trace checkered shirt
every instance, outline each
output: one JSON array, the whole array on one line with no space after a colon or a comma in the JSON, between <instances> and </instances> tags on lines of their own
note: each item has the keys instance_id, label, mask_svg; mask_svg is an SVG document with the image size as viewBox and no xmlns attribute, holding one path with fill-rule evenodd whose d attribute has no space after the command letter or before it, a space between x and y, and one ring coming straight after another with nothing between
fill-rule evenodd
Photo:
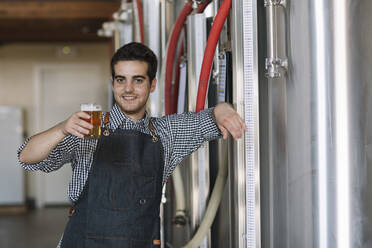
<instances>
[{"instance_id":1,"label":"checkered shirt","mask_svg":"<svg viewBox=\"0 0 372 248\"><path fill-rule=\"evenodd\" d=\"M221 134L212 117L213 107L196 113L187 113L170 115L159 118L151 117L151 121L155 129L155 133L161 140L164 150L164 163L163 184L182 160L200 147L205 141L209 141L218 138ZM71 163L72 171L72 177L69 184L68 193L71 202L77 201L82 191L88 177L97 143L97 140L82 139L72 135L64 138L43 161L33 164L26 164L19 161L22 167L27 170L34 171L39 170L45 172L51 172L57 170L67 163ZM129 130L136 130L146 134L151 134L149 127L149 122L150 118L147 113L143 119L137 121L133 121L121 111L116 104L110 112L110 120L109 127L112 131L118 128ZM32 137L29 137L18 150L18 161L20 153Z\"/></svg>"}]
</instances>

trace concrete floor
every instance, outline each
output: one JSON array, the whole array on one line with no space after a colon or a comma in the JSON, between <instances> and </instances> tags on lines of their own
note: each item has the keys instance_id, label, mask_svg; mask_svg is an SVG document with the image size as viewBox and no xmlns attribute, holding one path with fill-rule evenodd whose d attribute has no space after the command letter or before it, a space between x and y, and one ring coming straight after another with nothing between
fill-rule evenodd
<instances>
[{"instance_id":1,"label":"concrete floor","mask_svg":"<svg viewBox=\"0 0 372 248\"><path fill-rule=\"evenodd\" d=\"M29 211L25 214L13 215L0 215L0 248L51 248L56 247L63 232L68 219L68 207L54 207L52 208L47 208Z\"/></svg>"}]
</instances>

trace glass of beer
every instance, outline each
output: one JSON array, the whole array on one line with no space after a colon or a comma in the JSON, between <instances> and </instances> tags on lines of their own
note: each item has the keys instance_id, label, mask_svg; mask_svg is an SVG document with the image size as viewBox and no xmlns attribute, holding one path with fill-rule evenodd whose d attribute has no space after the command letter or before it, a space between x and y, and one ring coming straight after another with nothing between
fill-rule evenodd
<instances>
[{"instance_id":1,"label":"glass of beer","mask_svg":"<svg viewBox=\"0 0 372 248\"><path fill-rule=\"evenodd\" d=\"M92 103L87 103L89 104L81 104L81 110L90 115L90 119L82 119L92 124L93 128L90 130L89 134L85 135L84 136L85 139L97 139L100 137L101 133L101 123L102 109L101 105L96 104Z\"/></svg>"}]
</instances>

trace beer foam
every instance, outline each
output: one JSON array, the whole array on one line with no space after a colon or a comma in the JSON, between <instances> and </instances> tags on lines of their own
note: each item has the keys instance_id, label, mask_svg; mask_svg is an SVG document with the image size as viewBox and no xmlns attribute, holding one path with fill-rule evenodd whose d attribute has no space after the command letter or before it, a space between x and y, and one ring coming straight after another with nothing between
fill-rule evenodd
<instances>
[{"instance_id":1,"label":"beer foam","mask_svg":"<svg viewBox=\"0 0 372 248\"><path fill-rule=\"evenodd\" d=\"M102 109L101 105L96 104L92 103L88 103L90 104L81 104L81 111L101 111Z\"/></svg>"}]
</instances>

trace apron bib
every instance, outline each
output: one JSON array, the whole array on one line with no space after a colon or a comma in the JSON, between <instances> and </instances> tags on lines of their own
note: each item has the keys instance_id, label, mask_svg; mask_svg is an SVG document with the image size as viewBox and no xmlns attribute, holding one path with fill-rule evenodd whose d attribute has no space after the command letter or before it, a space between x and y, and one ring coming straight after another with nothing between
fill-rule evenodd
<instances>
[{"instance_id":1,"label":"apron bib","mask_svg":"<svg viewBox=\"0 0 372 248\"><path fill-rule=\"evenodd\" d=\"M74 207L74 212L67 225L63 237L61 247L66 248L141 248L160 247L160 225L159 212L163 173L163 149L160 141L154 134L153 128L150 121L150 129L154 135L149 135L136 131L118 129L107 136L101 135L98 142L89 176L82 192Z\"/></svg>"}]
</instances>

